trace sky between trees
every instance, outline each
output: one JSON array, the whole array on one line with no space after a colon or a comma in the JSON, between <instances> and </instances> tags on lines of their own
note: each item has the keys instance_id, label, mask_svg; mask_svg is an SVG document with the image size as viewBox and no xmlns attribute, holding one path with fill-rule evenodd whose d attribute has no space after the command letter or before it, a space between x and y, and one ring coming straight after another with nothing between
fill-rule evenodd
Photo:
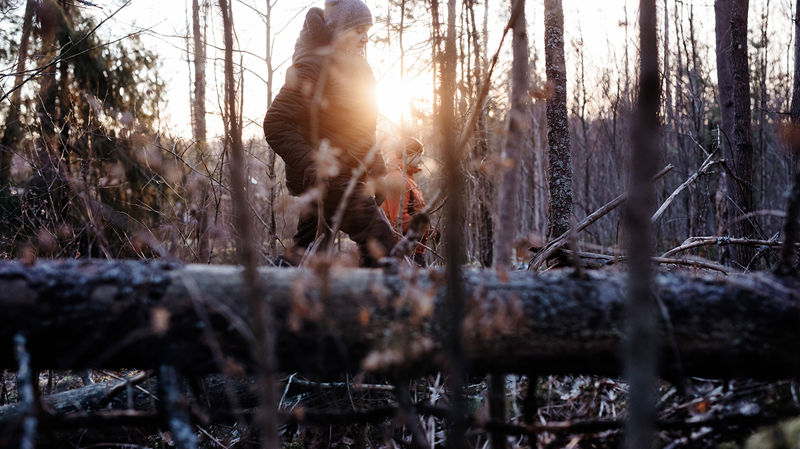
<instances>
[{"instance_id":1,"label":"sky between trees","mask_svg":"<svg viewBox=\"0 0 800 449\"><path fill-rule=\"evenodd\" d=\"M109 37L120 37L136 31L144 32L143 43L156 51L162 60L160 75L167 83L168 102L161 118L161 129L185 137L190 136L189 77L185 39L190 21L190 2L175 0L132 0L100 32ZM635 72L638 3L631 0L604 0L600 3L581 0L565 0L565 45L568 81L573 92L577 77L579 56L576 50L582 47L588 86L594 85L601 69L609 65L616 66L618 75L622 76L627 38L631 74ZM398 110L407 108L411 100L421 109L429 108L432 86L429 57L430 16L422 15L406 21L404 47L406 51L406 89L402 87L399 61L401 53L395 36L387 46L382 40L386 35L387 1L366 0L375 17L368 57L378 79L378 95L381 111L389 120L390 129L400 120ZM242 64L245 68L243 112L245 137L261 136L260 124L266 109L265 25L261 14L266 10L265 1L241 0L233 2L234 20ZM274 94L283 83L285 72L306 11L311 6L323 6L323 1L277 0L273 10L273 27L276 32L273 64L276 68ZM786 70L791 62L791 18L793 6L790 0L751 1L751 24L762 20L762 12L769 7L770 51ZM222 83L221 61L222 35L218 20L209 20L209 50L208 78L210 91L207 110L217 118L209 118L209 132L213 135L222 134L222 123L218 113L220 107L214 89ZM714 28L713 1L683 2L684 15L688 16L690 7L694 8L697 39L707 47L702 59L714 69ZM540 1L531 1L527 10L532 70L544 77L542 6ZM488 18L490 55L495 50L508 14L508 0L490 4ZM93 12L99 19L109 15L124 3L119 0L95 1L99 7ZM510 66L510 51L501 53L501 74ZM659 28L663 27L663 1L658 1ZM396 10L390 20L396 26L400 20ZM674 2L669 1L670 15Z\"/></svg>"}]
</instances>

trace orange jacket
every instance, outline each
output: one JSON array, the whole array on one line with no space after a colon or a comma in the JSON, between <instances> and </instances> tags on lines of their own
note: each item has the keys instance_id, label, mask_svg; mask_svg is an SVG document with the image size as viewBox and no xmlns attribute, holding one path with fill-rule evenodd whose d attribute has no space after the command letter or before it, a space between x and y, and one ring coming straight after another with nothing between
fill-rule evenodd
<instances>
[{"instance_id":1,"label":"orange jacket","mask_svg":"<svg viewBox=\"0 0 800 449\"><path fill-rule=\"evenodd\" d=\"M413 173L403 173L403 166L402 161L392 160L387 165L386 184L391 187L387 194L382 206L384 212L395 231L405 234L408 230L413 215L423 210L425 206L425 202L422 194L413 178ZM397 223L400 212L402 206L402 231L398 228ZM424 252L424 248L421 245L417 247L417 252ZM398 236L395 240L399 240Z\"/></svg>"}]
</instances>

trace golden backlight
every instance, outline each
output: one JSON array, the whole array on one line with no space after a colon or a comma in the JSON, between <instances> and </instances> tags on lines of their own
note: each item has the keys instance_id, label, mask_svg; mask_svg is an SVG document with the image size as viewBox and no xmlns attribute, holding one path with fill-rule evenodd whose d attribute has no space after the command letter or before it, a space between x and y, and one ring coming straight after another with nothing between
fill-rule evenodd
<instances>
[{"instance_id":1,"label":"golden backlight","mask_svg":"<svg viewBox=\"0 0 800 449\"><path fill-rule=\"evenodd\" d=\"M380 114L395 125L400 125L410 118L412 111L412 107L425 113L425 108L429 109L432 95L432 81L429 73L424 72L412 77L401 78L397 70L393 70L378 80L376 95ZM377 73L381 67L375 67Z\"/></svg>"}]
</instances>

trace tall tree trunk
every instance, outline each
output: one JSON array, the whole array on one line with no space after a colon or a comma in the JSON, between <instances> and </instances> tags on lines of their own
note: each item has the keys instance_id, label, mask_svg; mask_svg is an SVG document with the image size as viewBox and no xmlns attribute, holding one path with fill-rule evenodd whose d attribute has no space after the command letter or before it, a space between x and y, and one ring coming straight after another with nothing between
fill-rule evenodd
<instances>
[{"instance_id":1,"label":"tall tree trunk","mask_svg":"<svg viewBox=\"0 0 800 449\"><path fill-rule=\"evenodd\" d=\"M244 269L243 274L253 339L253 358L257 365L258 390L261 407L257 420L257 425L262 435L262 448L267 449L278 449L277 404L274 377L274 348L269 306L262 296L262 288L258 281L256 268L258 263L248 204L244 149L242 142L241 119L237 110L236 90L233 65L233 27L232 8L227 0L219 0L219 4L223 23L225 56L224 62L225 72L225 107L228 117L228 127L225 137L231 151L230 173L231 177L231 195L234 211L234 221L236 229L238 258Z\"/></svg>"},{"instance_id":2,"label":"tall tree trunk","mask_svg":"<svg viewBox=\"0 0 800 449\"><path fill-rule=\"evenodd\" d=\"M738 206L728 211L735 211L736 217L729 217L729 220L751 212L755 209L755 197L753 189L753 149L751 119L751 100L750 69L748 55L748 22L749 0L734 0L731 15L731 28L732 40L731 57L733 77L734 97L734 129L733 133L735 149L734 170L739 180L730 179L735 183L735 189L730 189ZM750 220L743 220L733 226L734 233L741 237L752 238L757 237L754 222ZM739 260L741 265L747 267L754 253L752 248L736 248L741 252L734 252L734 260Z\"/></svg>"},{"instance_id":3,"label":"tall tree trunk","mask_svg":"<svg viewBox=\"0 0 800 449\"><path fill-rule=\"evenodd\" d=\"M530 129L528 92L529 82L528 40L526 26L524 0L516 0L512 2L513 38L512 45L513 57L512 68L511 107L508 132L503 157L509 168L504 172L502 190L500 196L500 215L499 228L503 230L497 236L495 252L496 256L495 265L502 267L509 267L512 262L512 248L517 230L517 198L519 190L519 185L521 154Z\"/></svg>"},{"instance_id":4,"label":"tall tree trunk","mask_svg":"<svg viewBox=\"0 0 800 449\"><path fill-rule=\"evenodd\" d=\"M727 219L730 222L753 210L752 172L753 156L750 97L750 79L747 49L747 34L748 0L734 0L730 1L716 0L715 5L718 83L720 92L720 104L725 155L732 173L728 178L728 193L730 200ZM729 230L733 236L746 238L755 237L755 229L751 220L741 220L731 226ZM748 266L753 254L752 248L730 248L732 263L744 267Z\"/></svg>"},{"instance_id":5,"label":"tall tree trunk","mask_svg":"<svg viewBox=\"0 0 800 449\"><path fill-rule=\"evenodd\" d=\"M431 72L432 76L433 97L432 114L439 117L440 112L438 111L440 98L439 92L441 88L438 84L440 79L443 79L442 68L442 61L440 60L441 52L441 23L439 13L439 0L430 0L431 16L432 23L431 36L432 43L431 48L432 68Z\"/></svg>"},{"instance_id":6,"label":"tall tree trunk","mask_svg":"<svg viewBox=\"0 0 800 449\"><path fill-rule=\"evenodd\" d=\"M794 244L800 237L798 218L800 207L800 157L800 137L797 132L800 128L800 0L797 0L795 6L794 35L794 73L790 120L791 119L788 145L791 152L790 161L790 179L794 178L794 185L789 197L789 203L787 209L787 217L784 227L784 245L782 250L781 259L775 272L786 275L797 275L797 251Z\"/></svg>"},{"instance_id":7,"label":"tall tree trunk","mask_svg":"<svg viewBox=\"0 0 800 449\"><path fill-rule=\"evenodd\" d=\"M0 142L0 193L10 185L10 172L12 156L23 134L20 119L19 111L21 95L21 89L17 88L10 98L9 109L5 122L4 130ZM22 83L26 64L34 10L36 6L36 0L27 0L23 19L23 23L18 51L18 58L16 68L15 87Z\"/></svg>"},{"instance_id":8,"label":"tall tree trunk","mask_svg":"<svg viewBox=\"0 0 800 449\"><path fill-rule=\"evenodd\" d=\"M793 84L791 104L791 120L794 126L800 126L800 0L796 0L794 22L794 67ZM793 175L800 171L800 145L792 152L791 161L790 174Z\"/></svg>"},{"instance_id":9,"label":"tall tree trunk","mask_svg":"<svg viewBox=\"0 0 800 449\"><path fill-rule=\"evenodd\" d=\"M495 191L487 173L479 168L474 175L477 181L476 186L477 209L474 219L474 225L478 249L478 258L482 266L489 267L493 264L493 254L494 234L491 208ZM484 52L484 48L481 43L477 26L474 0L469 0L468 5L471 22L471 32L474 58L473 73L476 91L481 88L484 62L487 58ZM477 121L475 134L477 138L473 151L473 159L479 162L479 167L486 161L489 154L489 148L486 109L483 105L477 105L482 108Z\"/></svg>"},{"instance_id":10,"label":"tall tree trunk","mask_svg":"<svg viewBox=\"0 0 800 449\"><path fill-rule=\"evenodd\" d=\"M463 395L463 383L466 373L462 342L462 320L464 311L463 288L461 281L461 265L464 259L463 212L464 208L462 187L464 182L461 166L461 153L464 149L456 147L457 135L456 131L455 110L457 65L456 40L456 0L448 0L447 26L439 103L439 116L443 142L445 177L444 191L448 198L445 213L445 251L447 263L446 272L447 289L446 298L446 306L447 312L439 317L446 331L445 345L447 357L448 386L452 408L451 421L447 436L448 446L457 449L466 449L465 433L468 426L462 414L466 404Z\"/></svg>"},{"instance_id":11,"label":"tall tree trunk","mask_svg":"<svg viewBox=\"0 0 800 449\"><path fill-rule=\"evenodd\" d=\"M269 191L268 212L268 235L269 240L268 249L270 257L276 257L277 243L278 239L275 213L278 185L275 167L276 159L276 154L272 148L268 148L268 155L267 174L270 181ZM267 109L271 106L273 98L273 88L275 71L272 59L273 58L274 38L272 30L272 9L276 0L266 0L266 15L265 19L266 27L266 56L265 58L267 66Z\"/></svg>"},{"instance_id":12,"label":"tall tree trunk","mask_svg":"<svg viewBox=\"0 0 800 449\"><path fill-rule=\"evenodd\" d=\"M68 200L66 190L69 186L62 174L60 157L56 153L59 147L59 136L58 132L60 120L58 107L59 85L57 78L58 69L68 62L60 58L62 51L67 51L63 47L59 49L59 37L64 31L64 12L60 4L55 0L44 0L37 3L36 16L40 25L39 29L42 55L39 65L48 64L47 68L41 72L36 114L38 118L39 142L35 145L34 156L35 173L31 191L40 199L47 200L40 204L45 213L42 217L45 223L52 223L61 217ZM83 252L91 257L95 255L91 245ZM90 226L94 229L94 223L90 222Z\"/></svg>"},{"instance_id":13,"label":"tall tree trunk","mask_svg":"<svg viewBox=\"0 0 800 449\"><path fill-rule=\"evenodd\" d=\"M568 231L572 209L572 176L571 153L566 95L567 85L564 50L563 10L561 0L544 0L545 38L545 51L547 82L552 91L547 101L547 109L550 205L549 212L549 235L555 238Z\"/></svg>"},{"instance_id":14,"label":"tall tree trunk","mask_svg":"<svg viewBox=\"0 0 800 449\"><path fill-rule=\"evenodd\" d=\"M758 149L756 162L758 167L759 178L758 183L758 191L754 198L755 204L762 204L765 200L769 180L767 174L767 155L769 126L767 118L769 99L769 94L767 86L768 81L769 59L769 18L770 0L766 0L761 11L761 20L762 18L759 64L759 85L758 128L757 132L758 136Z\"/></svg>"},{"instance_id":15,"label":"tall tree trunk","mask_svg":"<svg viewBox=\"0 0 800 449\"><path fill-rule=\"evenodd\" d=\"M791 108L791 119L793 124L800 124L800 0L796 0L795 6L794 29L794 67L793 86Z\"/></svg>"},{"instance_id":16,"label":"tall tree trunk","mask_svg":"<svg viewBox=\"0 0 800 449\"><path fill-rule=\"evenodd\" d=\"M206 140L206 109L205 105L206 87L206 41L203 35L201 15L201 6L199 0L192 0L192 19L194 66L194 97L192 101L192 122L193 140L195 144L199 166L204 166L208 161L208 154ZM196 239L197 243L197 258L200 263L208 263L210 258L209 211L210 196L209 185L204 181L198 196L199 200L197 215Z\"/></svg>"},{"instance_id":17,"label":"tall tree trunk","mask_svg":"<svg viewBox=\"0 0 800 449\"><path fill-rule=\"evenodd\" d=\"M640 0L639 13L640 47L640 69L638 103L636 109L632 134L632 150L630 174L630 196L626 206L627 246L631 259L628 277L626 367L626 372L630 387L629 414L627 429L626 447L632 449L651 448L654 440L655 405L656 343L656 307L651 282L652 273L650 259L653 248L650 220L654 204L654 190L652 180L657 168L658 152L655 136L659 134L658 114L659 108L659 74L655 0Z\"/></svg>"},{"instance_id":18,"label":"tall tree trunk","mask_svg":"<svg viewBox=\"0 0 800 449\"><path fill-rule=\"evenodd\" d=\"M56 79L56 72L57 64L50 64L41 74L39 98L37 109L41 138L41 142L37 160L41 170L49 170L51 165L47 154L54 144L55 140L55 124L57 88ZM40 36L42 48L42 64L48 64L56 58L57 54L56 36L60 23L61 10L59 5L53 0L38 1L36 15L40 24Z\"/></svg>"},{"instance_id":19,"label":"tall tree trunk","mask_svg":"<svg viewBox=\"0 0 800 449\"><path fill-rule=\"evenodd\" d=\"M667 118L666 122L667 128L674 127L674 121L672 91L672 83L671 64L670 59L671 55L670 48L670 30L669 26L670 20L670 15L668 5L668 0L664 0L663 17L664 36L663 41L663 69L664 77L662 81L665 97L665 111ZM668 145L672 143L669 138L665 138Z\"/></svg>"}]
</instances>

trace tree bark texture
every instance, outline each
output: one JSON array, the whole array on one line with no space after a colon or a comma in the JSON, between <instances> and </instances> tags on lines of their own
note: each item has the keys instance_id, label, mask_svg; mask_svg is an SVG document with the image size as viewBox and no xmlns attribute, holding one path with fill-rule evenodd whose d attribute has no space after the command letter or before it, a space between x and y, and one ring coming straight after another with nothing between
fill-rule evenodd
<instances>
[{"instance_id":1,"label":"tree bark texture","mask_svg":"<svg viewBox=\"0 0 800 449\"><path fill-rule=\"evenodd\" d=\"M12 340L15 333L26 335L34 369L118 368L123 367L154 368L168 362L183 372L199 374L252 365L252 335L247 324L246 288L239 267L195 265L181 266L163 262L107 261L40 261L29 267L13 262L0 263L0 368L15 369ZM450 313L445 307L446 282L440 271L388 273L377 270L339 270L315 272L297 269L263 269L259 271L264 300L271 305L279 370L313 376L365 370L425 373L441 368L444 352L441 314ZM620 345L624 337L626 274L591 270L584 278L574 278L572 271L551 271L540 274L515 272L505 281L489 270L463 273L463 298L466 304L462 344L472 372L525 372L533 366L543 374L577 373L620 374ZM662 310L657 325L660 341L661 370L666 377L679 371L692 376L781 378L796 375L800 365L795 343L800 340L800 285L796 279L783 279L766 274L734 275L726 278L702 277L673 273L655 276L653 288ZM217 346L219 358L208 347Z\"/></svg>"},{"instance_id":2,"label":"tree bark texture","mask_svg":"<svg viewBox=\"0 0 800 449\"><path fill-rule=\"evenodd\" d=\"M719 95L719 103L721 118L721 133L720 144L724 150L725 159L730 160L733 135L733 124L734 120L733 109L733 76L731 66L731 54L730 50L732 45L731 28L731 2L727 0L715 0L715 19L716 53L717 71Z\"/></svg>"},{"instance_id":3,"label":"tree bark texture","mask_svg":"<svg viewBox=\"0 0 800 449\"><path fill-rule=\"evenodd\" d=\"M753 151L751 122L749 62L747 52L747 36L748 0L739 0L725 1L717 0L715 4L718 77L722 123L722 145L732 174L728 178L728 194L730 198L727 221L731 222L737 218L752 211L754 207L753 198ZM748 238L755 238L755 228L751 220L742 220L732 225L729 230L735 237ZM748 267L754 251L748 248L731 248L731 255L733 262L742 267Z\"/></svg>"},{"instance_id":4,"label":"tree bark texture","mask_svg":"<svg viewBox=\"0 0 800 449\"><path fill-rule=\"evenodd\" d=\"M206 83L205 77L206 57L206 49L205 40L201 30L200 0L192 0L192 20L194 60L194 99L193 136L197 143L205 146L206 130L206 112L205 105Z\"/></svg>"},{"instance_id":5,"label":"tree bark texture","mask_svg":"<svg viewBox=\"0 0 800 449\"><path fill-rule=\"evenodd\" d=\"M192 127L193 137L201 167L206 164L208 156L206 141L206 78L205 74L206 68L206 43L202 28L200 0L192 0L192 26L194 61L194 85L192 111ZM197 242L197 260L201 263L207 263L210 258L209 205L211 198L210 186L204 182L200 186L197 220L196 238Z\"/></svg>"},{"instance_id":6,"label":"tree bark texture","mask_svg":"<svg viewBox=\"0 0 800 449\"><path fill-rule=\"evenodd\" d=\"M567 232L572 208L572 175L571 152L566 96L567 84L564 50L564 20L561 0L544 0L546 76L550 93L547 100L547 129L549 164L549 182L550 198L548 235L555 237Z\"/></svg>"},{"instance_id":7,"label":"tree bark texture","mask_svg":"<svg viewBox=\"0 0 800 449\"><path fill-rule=\"evenodd\" d=\"M511 108L505 147L503 156L509 168L504 173L500 196L499 229L497 236L495 254L495 266L509 266L512 261L512 246L516 236L518 216L517 198L519 190L519 180L521 173L521 155L530 130L529 92L529 52L524 0L514 0L512 4L512 45L513 59L512 66Z\"/></svg>"}]
</instances>

